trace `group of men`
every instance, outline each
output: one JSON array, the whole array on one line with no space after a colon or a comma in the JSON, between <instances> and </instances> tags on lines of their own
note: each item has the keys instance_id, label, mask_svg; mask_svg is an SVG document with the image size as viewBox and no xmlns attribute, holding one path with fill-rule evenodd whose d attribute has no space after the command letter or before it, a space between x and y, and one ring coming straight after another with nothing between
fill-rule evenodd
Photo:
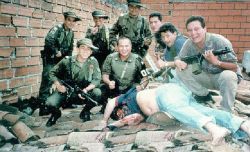
<instances>
[{"instance_id":1,"label":"group of men","mask_svg":"<svg viewBox=\"0 0 250 152\"><path fill-rule=\"evenodd\" d=\"M205 20L202 16L192 16L186 21L187 37L180 33L172 23L162 23L162 15L159 13L152 13L149 17L149 22L140 15L140 11L143 6L139 0L127 0L128 8L128 13L120 17L110 30L104 25L104 21L109 18L101 11L94 11L92 14L95 25L87 30L86 37L77 41L77 55L72 57L74 34L72 30L74 22L82 20L75 13L69 12L64 13L65 20L63 24L57 25L50 30L45 39L45 46L42 53L43 63L43 67L42 80L39 95L39 99L45 104L51 116L46 124L48 126L53 126L61 115L60 107L68 108L74 104L81 104L85 106L80 114L80 118L84 121L90 120L90 110L97 104L103 105L104 119L104 130L112 130L115 128L130 124L137 124L143 120L147 116L159 111L167 112L174 116L177 120L201 129L205 129L212 134L213 142L217 145L228 133L238 134L238 131L243 131L250 136L250 123L242 118L230 115L233 109L237 85L240 81L241 77L236 55L229 40L220 35L207 32ZM156 54L156 66L161 69L168 67L172 67L174 74L174 79L179 83L170 83L156 89L150 90L144 90L148 83L147 75L141 75L145 67L143 59L149 49L152 49ZM223 111L209 108L199 105L196 101L203 102L211 100L211 96L208 89L214 89L219 90L222 96L221 107ZM109 125L108 121L109 117L121 119ZM112 99L107 103L108 97Z\"/></svg>"}]
</instances>

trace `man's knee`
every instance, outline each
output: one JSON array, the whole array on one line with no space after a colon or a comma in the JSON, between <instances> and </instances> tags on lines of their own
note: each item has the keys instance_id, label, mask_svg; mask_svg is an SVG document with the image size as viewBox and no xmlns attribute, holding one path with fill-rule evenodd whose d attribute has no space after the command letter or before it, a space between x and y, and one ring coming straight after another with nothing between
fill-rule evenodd
<instances>
[{"instance_id":1,"label":"man's knee","mask_svg":"<svg viewBox=\"0 0 250 152\"><path fill-rule=\"evenodd\" d=\"M229 83L237 83L238 79L236 73L232 71L228 70L223 70L225 71L221 72L219 79L222 83L223 81Z\"/></svg>"},{"instance_id":2,"label":"man's knee","mask_svg":"<svg viewBox=\"0 0 250 152\"><path fill-rule=\"evenodd\" d=\"M102 94L101 90L98 88L94 88L92 92L93 96L97 97L95 98L100 98Z\"/></svg>"}]
</instances>

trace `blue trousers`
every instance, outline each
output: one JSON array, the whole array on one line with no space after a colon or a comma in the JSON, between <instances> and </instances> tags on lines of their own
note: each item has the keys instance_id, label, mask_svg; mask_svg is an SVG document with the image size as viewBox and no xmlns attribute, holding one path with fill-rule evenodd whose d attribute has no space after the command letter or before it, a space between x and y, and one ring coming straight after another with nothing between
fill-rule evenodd
<instances>
[{"instance_id":1,"label":"blue trousers","mask_svg":"<svg viewBox=\"0 0 250 152\"><path fill-rule=\"evenodd\" d=\"M234 137L238 139L247 137L247 134L240 130L239 129L241 125L245 120L230 113L225 111L209 108L197 103L192 96L191 92L175 83L170 83L159 87L156 91L156 99L160 110L168 113L174 117L179 121L192 127L198 128L204 131L204 125L208 122L212 122L218 125L226 128L230 130Z\"/></svg>"}]
</instances>

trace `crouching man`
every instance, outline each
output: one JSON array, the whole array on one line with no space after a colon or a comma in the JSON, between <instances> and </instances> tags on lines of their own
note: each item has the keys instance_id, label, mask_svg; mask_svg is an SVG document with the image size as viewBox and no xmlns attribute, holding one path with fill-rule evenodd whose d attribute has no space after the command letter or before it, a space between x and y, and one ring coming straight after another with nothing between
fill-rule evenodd
<instances>
[{"instance_id":1,"label":"crouching man","mask_svg":"<svg viewBox=\"0 0 250 152\"><path fill-rule=\"evenodd\" d=\"M49 108L51 115L45 126L51 126L55 124L57 120L61 115L60 106L65 102L73 102L77 104L84 104L85 106L80 114L80 118L84 121L90 120L90 111L95 105L95 103L88 100L80 94L89 94L90 97L99 102L101 95L101 91L99 88L95 88L100 84L101 74L99 66L97 61L94 57L90 57L92 50L99 49L93 45L90 39L85 38L77 41L77 55L70 57L66 57L55 66L53 68L50 72L49 76L53 84L52 88L54 91L52 95L47 98L46 104Z\"/></svg>"}]
</instances>

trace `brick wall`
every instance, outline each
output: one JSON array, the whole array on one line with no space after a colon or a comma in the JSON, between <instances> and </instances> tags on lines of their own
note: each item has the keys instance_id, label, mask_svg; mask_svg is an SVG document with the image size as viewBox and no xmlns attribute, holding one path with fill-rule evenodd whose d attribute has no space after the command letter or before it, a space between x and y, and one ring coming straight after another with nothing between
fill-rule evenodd
<instances>
[{"instance_id":1,"label":"brick wall","mask_svg":"<svg viewBox=\"0 0 250 152\"><path fill-rule=\"evenodd\" d=\"M118 6L114 7L100 0L1 0L0 5L0 101L2 96L3 101L16 101L17 97L29 98L31 96L37 96L40 84L41 78L42 64L40 56L40 50L43 49L44 43L44 38L49 30L52 26L63 22L64 18L62 12L69 10L72 10L82 17L83 21L77 23L74 29L75 37L75 41L80 38L84 37L88 25L92 26L94 24L92 20L91 12L96 9L100 9L105 11L107 15L111 17L108 23L110 25L116 21L117 17L121 12L121 11L117 2L112 4Z\"/></svg>"},{"instance_id":2,"label":"brick wall","mask_svg":"<svg viewBox=\"0 0 250 152\"><path fill-rule=\"evenodd\" d=\"M190 0L185 0L186 2L175 2L172 0L172 3L167 0L142 0L145 5L148 8L144 10L143 15L148 16L151 12L156 11L161 12L164 16L164 22L171 22L178 27L177 28L186 35L185 22L189 16L194 15L201 15L205 17L207 25L208 31L220 34L228 38L232 42L234 49L237 54L239 60L241 60L244 50L250 50L250 2L218 2L210 0L209 2L188 2Z\"/></svg>"}]
</instances>

